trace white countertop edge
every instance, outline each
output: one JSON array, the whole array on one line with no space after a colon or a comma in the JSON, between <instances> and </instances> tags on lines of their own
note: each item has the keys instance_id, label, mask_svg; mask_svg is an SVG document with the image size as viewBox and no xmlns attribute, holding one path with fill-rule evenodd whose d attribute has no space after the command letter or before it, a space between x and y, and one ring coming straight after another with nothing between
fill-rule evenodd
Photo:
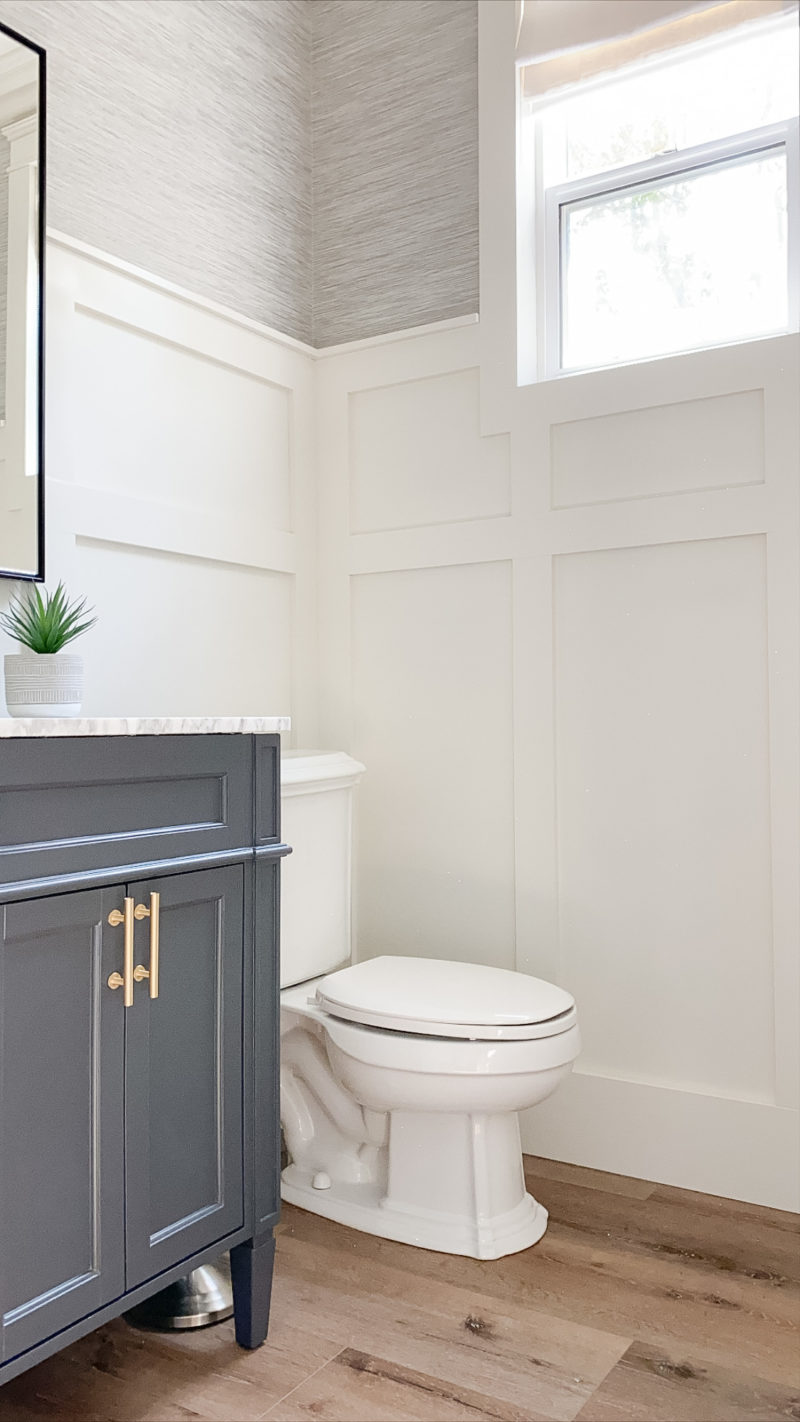
<instances>
[{"instance_id":1,"label":"white countertop edge","mask_svg":"<svg viewBox=\"0 0 800 1422\"><path fill-rule=\"evenodd\" d=\"M291 719L287 716L253 717L201 717L58 717L0 718L0 738L21 738L159 735L220 734L274 734L291 729Z\"/></svg>"}]
</instances>

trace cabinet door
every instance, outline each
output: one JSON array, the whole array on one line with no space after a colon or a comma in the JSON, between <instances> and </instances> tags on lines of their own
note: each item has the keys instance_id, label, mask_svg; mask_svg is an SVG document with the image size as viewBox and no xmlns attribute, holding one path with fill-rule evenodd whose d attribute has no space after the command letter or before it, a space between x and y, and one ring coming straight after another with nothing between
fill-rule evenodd
<instances>
[{"instance_id":1,"label":"cabinet door","mask_svg":"<svg viewBox=\"0 0 800 1422\"><path fill-rule=\"evenodd\" d=\"M151 891L160 894L159 969L158 998L150 999L147 979L136 984L134 1005L126 1014L126 1281L129 1289L243 1225L242 1074L243 869L234 866L133 883L127 888L138 904L149 908ZM136 922L136 964L150 970L152 918Z\"/></svg>"},{"instance_id":2,"label":"cabinet door","mask_svg":"<svg viewBox=\"0 0 800 1422\"><path fill-rule=\"evenodd\" d=\"M0 1355L5 1361L122 1294L124 1288L123 1181L123 1067L124 1009L121 992L107 987L108 976L123 967L122 932L107 924L108 912L121 903L121 890L96 890L10 903L0 910L0 1297Z\"/></svg>"}]
</instances>

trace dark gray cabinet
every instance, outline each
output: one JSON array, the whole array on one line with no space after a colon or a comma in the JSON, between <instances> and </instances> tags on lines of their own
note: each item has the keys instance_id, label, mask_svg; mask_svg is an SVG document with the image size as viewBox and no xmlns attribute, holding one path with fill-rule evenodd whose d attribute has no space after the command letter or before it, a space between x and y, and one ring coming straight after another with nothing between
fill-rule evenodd
<instances>
[{"instance_id":1,"label":"dark gray cabinet","mask_svg":"<svg viewBox=\"0 0 800 1422\"><path fill-rule=\"evenodd\" d=\"M58 742L0 740L0 1382L226 1249L231 1250L238 1339L247 1347L263 1341L268 1321L274 1227L279 1209L278 1073L278 930L280 839L277 736L83 738ZM53 814L42 773L54 780Z\"/></svg>"},{"instance_id":2,"label":"dark gray cabinet","mask_svg":"<svg viewBox=\"0 0 800 1422\"><path fill-rule=\"evenodd\" d=\"M2 1323L0 1358L5 1361L69 1325L76 1316L94 1311L124 1293L123 1090L124 1023L122 1006L105 986L116 952L103 926L116 896L107 890L91 890L4 905L0 975L0 1300Z\"/></svg>"},{"instance_id":3,"label":"dark gray cabinet","mask_svg":"<svg viewBox=\"0 0 800 1422\"><path fill-rule=\"evenodd\" d=\"M129 1289L238 1228L244 1223L243 1126L243 1028L242 1005L243 951L243 874L240 865L130 884L136 903L147 903L152 892L160 893L159 996L152 1000L147 992L136 993L134 1005L126 1015L125 1087L126 1231L126 1282ZM142 934L144 952L137 951L137 962L148 963L147 936Z\"/></svg>"}]
</instances>

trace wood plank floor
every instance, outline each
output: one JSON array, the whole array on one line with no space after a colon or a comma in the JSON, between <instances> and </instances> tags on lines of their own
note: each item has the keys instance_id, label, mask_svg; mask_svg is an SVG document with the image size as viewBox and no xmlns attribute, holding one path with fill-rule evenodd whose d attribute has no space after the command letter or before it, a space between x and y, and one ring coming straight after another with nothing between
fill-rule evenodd
<instances>
[{"instance_id":1,"label":"wood plank floor","mask_svg":"<svg viewBox=\"0 0 800 1422\"><path fill-rule=\"evenodd\" d=\"M287 1206L280 1228L271 1332L264 1349L245 1354L233 1341L232 1323L188 1334L144 1334L117 1319L0 1389L0 1422L48 1418L103 1422L166 1422L178 1418L244 1422L267 1417L275 1422L540 1422L800 1422L800 1223L794 1215L528 1157L529 1188L551 1211L548 1232L533 1250L489 1263L437 1254L366 1236Z\"/></svg>"}]
</instances>

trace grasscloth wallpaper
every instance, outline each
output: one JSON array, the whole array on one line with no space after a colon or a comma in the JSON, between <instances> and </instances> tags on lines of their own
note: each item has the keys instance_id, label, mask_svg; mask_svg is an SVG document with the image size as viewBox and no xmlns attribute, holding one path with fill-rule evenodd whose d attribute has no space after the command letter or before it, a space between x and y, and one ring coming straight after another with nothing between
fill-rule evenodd
<instances>
[{"instance_id":1,"label":"grasscloth wallpaper","mask_svg":"<svg viewBox=\"0 0 800 1422\"><path fill-rule=\"evenodd\" d=\"M309 87L311 11L305 0L17 0L0 0L0 20L47 48L49 119L48 221L51 226L299 338L311 338L311 203Z\"/></svg>"},{"instance_id":2,"label":"grasscloth wallpaper","mask_svg":"<svg viewBox=\"0 0 800 1422\"><path fill-rule=\"evenodd\" d=\"M325 345L478 311L478 171L477 0L311 0L313 75L314 344Z\"/></svg>"},{"instance_id":3,"label":"grasscloth wallpaper","mask_svg":"<svg viewBox=\"0 0 800 1422\"><path fill-rule=\"evenodd\" d=\"M477 0L0 0L0 19L47 48L49 107L48 224L60 230L305 341L327 345L478 310L477 89Z\"/></svg>"}]
</instances>

